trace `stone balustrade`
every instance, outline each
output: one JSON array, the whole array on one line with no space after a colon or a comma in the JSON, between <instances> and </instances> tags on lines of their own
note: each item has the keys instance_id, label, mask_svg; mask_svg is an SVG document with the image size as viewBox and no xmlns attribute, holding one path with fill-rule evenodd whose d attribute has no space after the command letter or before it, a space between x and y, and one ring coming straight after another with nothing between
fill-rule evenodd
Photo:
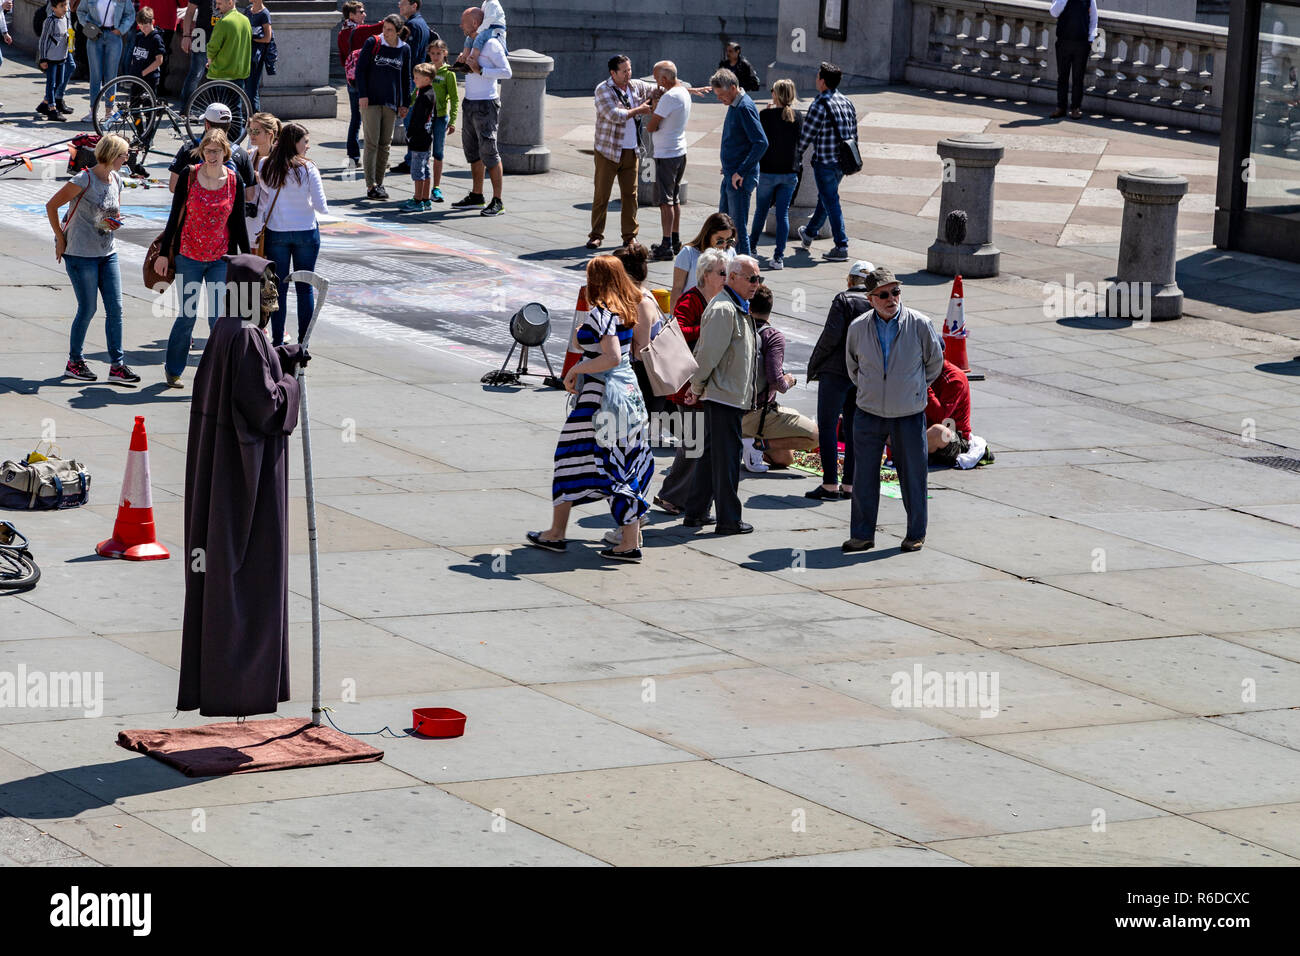
<instances>
[{"instance_id":1,"label":"stone balustrade","mask_svg":"<svg viewBox=\"0 0 1300 956\"><path fill-rule=\"evenodd\" d=\"M1085 81L1084 110L1215 132L1221 123L1223 79L1227 50L1227 29L1130 14L1108 14L1102 11ZM905 81L914 85L1048 103L1056 100L1055 18L1050 15L1048 3L1027 0L912 0L911 46L904 70Z\"/></svg>"}]
</instances>

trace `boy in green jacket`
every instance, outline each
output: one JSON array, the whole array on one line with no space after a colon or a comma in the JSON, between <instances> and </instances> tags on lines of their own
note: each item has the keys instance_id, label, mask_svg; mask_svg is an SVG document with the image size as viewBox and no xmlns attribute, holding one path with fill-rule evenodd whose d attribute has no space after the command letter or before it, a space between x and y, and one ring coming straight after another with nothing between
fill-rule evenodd
<instances>
[{"instance_id":1,"label":"boy in green jacket","mask_svg":"<svg viewBox=\"0 0 1300 956\"><path fill-rule=\"evenodd\" d=\"M429 59L436 71L432 81L435 99L435 109L430 130L432 137L431 151L433 159L433 181L432 202L441 203L444 199L439 185L442 173L445 139L447 133L454 133L459 105L459 97L456 74L447 64L448 47L445 41L438 39L431 42L428 47Z\"/></svg>"},{"instance_id":2,"label":"boy in green jacket","mask_svg":"<svg viewBox=\"0 0 1300 956\"><path fill-rule=\"evenodd\" d=\"M207 46L208 64L208 79L220 79L241 82L247 79L251 71L252 31L250 22L246 16L235 9L235 0L215 0L215 6L219 17Z\"/></svg>"}]
</instances>

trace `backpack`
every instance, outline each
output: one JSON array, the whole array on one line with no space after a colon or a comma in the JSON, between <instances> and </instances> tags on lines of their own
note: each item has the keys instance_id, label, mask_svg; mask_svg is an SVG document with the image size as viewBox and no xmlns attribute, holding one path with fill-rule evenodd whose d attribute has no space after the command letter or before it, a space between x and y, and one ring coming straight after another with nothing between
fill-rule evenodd
<instances>
[{"instance_id":1,"label":"backpack","mask_svg":"<svg viewBox=\"0 0 1300 956\"><path fill-rule=\"evenodd\" d=\"M0 465L0 507L21 510L54 510L74 507L87 503L91 479L81 462L33 453L24 461L6 461Z\"/></svg>"},{"instance_id":2,"label":"backpack","mask_svg":"<svg viewBox=\"0 0 1300 956\"><path fill-rule=\"evenodd\" d=\"M355 84L357 64L360 56L360 49L350 52L346 61L344 71L347 82L351 84Z\"/></svg>"},{"instance_id":3,"label":"backpack","mask_svg":"<svg viewBox=\"0 0 1300 956\"><path fill-rule=\"evenodd\" d=\"M74 175L85 169L95 166L97 162L94 151L101 137L95 134L80 134L72 139L69 143L69 159L67 169L68 175Z\"/></svg>"}]
</instances>

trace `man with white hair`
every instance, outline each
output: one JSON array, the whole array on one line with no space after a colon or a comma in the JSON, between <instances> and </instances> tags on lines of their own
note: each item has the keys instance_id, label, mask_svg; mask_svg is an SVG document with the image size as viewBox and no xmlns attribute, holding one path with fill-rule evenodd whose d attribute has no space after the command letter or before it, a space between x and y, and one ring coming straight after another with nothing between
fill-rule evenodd
<instances>
[{"instance_id":1,"label":"man with white hair","mask_svg":"<svg viewBox=\"0 0 1300 956\"><path fill-rule=\"evenodd\" d=\"M684 527L699 527L713 522L708 513L711 501L717 504L716 532L720 534L748 534L755 529L743 520L738 492L743 418L754 406L756 397L757 337L748 305L762 280L758 260L748 255L737 255L729 265L726 285L710 302L701 319L700 337L695 346L695 358L699 367L692 379L686 398L687 405L701 404L706 415L701 459L695 471L693 487L685 506Z\"/></svg>"},{"instance_id":2,"label":"man with white hair","mask_svg":"<svg viewBox=\"0 0 1300 956\"><path fill-rule=\"evenodd\" d=\"M711 77L710 84L716 97L728 108L722 131L720 154L722 177L719 210L729 214L737 226L737 254L746 256L751 252L748 227L751 197L757 185L760 161L769 144L754 102L738 85L736 75L729 69L720 69Z\"/></svg>"},{"instance_id":3,"label":"man with white hair","mask_svg":"<svg viewBox=\"0 0 1300 956\"><path fill-rule=\"evenodd\" d=\"M685 132L691 110L690 92L686 87L678 85L677 68L672 61L665 60L654 64L653 73L656 83L663 92L648 119L647 128L651 135L656 174L657 197L661 215L662 241L650 249L653 261L671 261L680 250L680 184L686 167L687 147Z\"/></svg>"}]
</instances>

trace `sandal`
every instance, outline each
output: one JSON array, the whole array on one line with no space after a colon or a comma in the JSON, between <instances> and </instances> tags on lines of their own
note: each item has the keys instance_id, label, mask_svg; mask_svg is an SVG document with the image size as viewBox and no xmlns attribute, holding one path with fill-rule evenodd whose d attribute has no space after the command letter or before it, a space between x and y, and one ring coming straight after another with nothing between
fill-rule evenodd
<instances>
[{"instance_id":1,"label":"sandal","mask_svg":"<svg viewBox=\"0 0 1300 956\"><path fill-rule=\"evenodd\" d=\"M567 548L567 540L552 541L541 538L542 532L536 531L531 531L526 533L526 540L529 545L545 550L563 554Z\"/></svg>"},{"instance_id":2,"label":"sandal","mask_svg":"<svg viewBox=\"0 0 1300 956\"><path fill-rule=\"evenodd\" d=\"M674 516L679 516L683 513L683 509L679 508L661 497L657 496L653 498L653 504L668 514Z\"/></svg>"}]
</instances>

